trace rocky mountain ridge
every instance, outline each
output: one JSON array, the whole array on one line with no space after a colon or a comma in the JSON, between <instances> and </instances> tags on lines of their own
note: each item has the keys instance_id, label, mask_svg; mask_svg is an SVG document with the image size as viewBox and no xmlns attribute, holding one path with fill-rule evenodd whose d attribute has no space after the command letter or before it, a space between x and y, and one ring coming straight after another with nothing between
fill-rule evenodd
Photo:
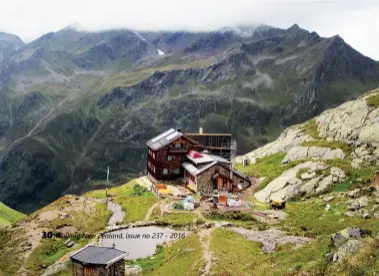
<instances>
[{"instance_id":1,"label":"rocky mountain ridge","mask_svg":"<svg viewBox=\"0 0 379 276\"><path fill-rule=\"evenodd\" d=\"M294 25L286 30L267 26L259 26L242 30L252 35L241 35L233 29L203 33L179 32L138 32L130 30L118 30L90 33L71 28L47 34L14 52L0 63L0 182L0 200L11 207L27 213L43 206L67 192L81 193L103 182L106 167L110 166L115 186L144 172L146 155L145 141L168 128L177 127L185 131L196 131L200 125L208 132L231 132L237 141L239 154L270 142L287 126L307 120L324 110L356 97L377 86L379 63L361 55L338 37L325 38Z\"/></svg>"}]
</instances>

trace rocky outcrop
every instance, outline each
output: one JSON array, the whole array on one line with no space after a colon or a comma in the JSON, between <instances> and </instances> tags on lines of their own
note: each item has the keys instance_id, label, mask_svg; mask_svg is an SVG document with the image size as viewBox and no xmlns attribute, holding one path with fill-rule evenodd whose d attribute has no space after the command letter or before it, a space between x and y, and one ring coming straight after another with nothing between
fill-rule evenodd
<instances>
[{"instance_id":1,"label":"rocky outcrop","mask_svg":"<svg viewBox=\"0 0 379 276\"><path fill-rule=\"evenodd\" d=\"M290 150L293 146L298 145L304 142L314 140L310 135L305 135L298 126L285 129L281 135L280 135L278 139L273 142L269 143L264 146L253 151L245 155L237 157L235 160L237 163L241 163L245 158L249 160L254 160L257 158L262 158L281 152L286 152Z\"/></svg>"},{"instance_id":2,"label":"rocky outcrop","mask_svg":"<svg viewBox=\"0 0 379 276\"><path fill-rule=\"evenodd\" d=\"M285 157L282 162L284 164L293 161L305 159L331 160L334 159L342 159L346 158L344 152L340 149L335 149L319 147L311 147L299 146L295 146L288 151L286 156Z\"/></svg>"},{"instance_id":3,"label":"rocky outcrop","mask_svg":"<svg viewBox=\"0 0 379 276\"><path fill-rule=\"evenodd\" d=\"M321 137L332 137L332 138L344 141L358 141L364 143L379 143L379 123L378 119L379 115L379 109L368 106L366 102L366 98L375 94L374 92L370 95L361 97L354 101L350 101L343 104L336 108L328 110L322 113L316 120L318 127L318 131ZM375 93L379 93L378 89Z\"/></svg>"},{"instance_id":4,"label":"rocky outcrop","mask_svg":"<svg viewBox=\"0 0 379 276\"><path fill-rule=\"evenodd\" d=\"M369 232L358 228L348 228L336 233L331 236L331 247L334 250L326 255L334 262L341 262L346 259L350 255L356 253L363 245L362 238L370 234Z\"/></svg>"},{"instance_id":5,"label":"rocky outcrop","mask_svg":"<svg viewBox=\"0 0 379 276\"><path fill-rule=\"evenodd\" d=\"M327 110L315 118L317 133L320 138L329 142L338 141L346 143L348 145L356 147L351 156L353 159L351 163L353 168L358 168L365 164L370 165L379 165L379 108L367 105L366 98L379 94L379 89L368 94L361 97L354 101L347 102L335 108ZM327 160L337 158L344 159L346 154L340 149L336 149L317 147L304 147L299 145L306 141L318 140L309 135L303 128L305 125L297 125L286 129L275 141L242 156L235 158L236 162L241 162L245 158L249 160L253 158L260 158L281 152L288 153L283 163L294 160L310 158L313 159Z\"/></svg>"},{"instance_id":6,"label":"rocky outcrop","mask_svg":"<svg viewBox=\"0 0 379 276\"><path fill-rule=\"evenodd\" d=\"M309 161L298 165L293 168L286 171L280 176L272 181L263 189L255 194L256 199L262 202L267 202L270 200L287 200L298 195L311 196L324 193L330 190L333 185L337 185L345 180L346 176L343 170L336 167L332 167L327 171L328 167L324 164L320 162L315 162ZM307 172L298 177L299 172L305 169ZM316 171L322 173L321 175L317 175ZM308 177L303 178L304 174Z\"/></svg>"}]
</instances>

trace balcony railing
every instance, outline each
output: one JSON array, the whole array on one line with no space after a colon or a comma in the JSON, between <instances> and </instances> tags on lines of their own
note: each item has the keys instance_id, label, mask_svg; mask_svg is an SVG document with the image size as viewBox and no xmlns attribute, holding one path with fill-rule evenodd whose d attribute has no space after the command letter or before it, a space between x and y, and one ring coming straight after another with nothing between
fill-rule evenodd
<instances>
[{"instance_id":1,"label":"balcony railing","mask_svg":"<svg viewBox=\"0 0 379 276\"><path fill-rule=\"evenodd\" d=\"M170 148L169 151L171 153L187 153L189 150L189 148L182 148L172 147L174 148Z\"/></svg>"}]
</instances>

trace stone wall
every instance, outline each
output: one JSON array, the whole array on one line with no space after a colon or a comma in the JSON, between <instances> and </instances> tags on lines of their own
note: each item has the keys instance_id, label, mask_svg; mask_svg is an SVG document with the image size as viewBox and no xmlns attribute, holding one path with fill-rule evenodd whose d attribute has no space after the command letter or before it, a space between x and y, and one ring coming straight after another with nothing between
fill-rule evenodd
<instances>
[{"instance_id":1,"label":"stone wall","mask_svg":"<svg viewBox=\"0 0 379 276\"><path fill-rule=\"evenodd\" d=\"M115 276L124 276L125 274L125 267L123 259L114 264L115 266Z\"/></svg>"},{"instance_id":2,"label":"stone wall","mask_svg":"<svg viewBox=\"0 0 379 276\"><path fill-rule=\"evenodd\" d=\"M72 261L72 276L82 276L83 274L83 267L80 263Z\"/></svg>"}]
</instances>

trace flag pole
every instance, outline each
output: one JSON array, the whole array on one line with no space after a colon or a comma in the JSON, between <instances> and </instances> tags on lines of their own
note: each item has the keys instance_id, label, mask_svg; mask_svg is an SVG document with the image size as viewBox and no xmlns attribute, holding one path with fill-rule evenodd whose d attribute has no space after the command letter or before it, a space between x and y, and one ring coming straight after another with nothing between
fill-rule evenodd
<instances>
[{"instance_id":1,"label":"flag pole","mask_svg":"<svg viewBox=\"0 0 379 276\"><path fill-rule=\"evenodd\" d=\"M109 165L108 165L107 169L107 173L106 188L106 198L108 198L108 190L109 176Z\"/></svg>"}]
</instances>

